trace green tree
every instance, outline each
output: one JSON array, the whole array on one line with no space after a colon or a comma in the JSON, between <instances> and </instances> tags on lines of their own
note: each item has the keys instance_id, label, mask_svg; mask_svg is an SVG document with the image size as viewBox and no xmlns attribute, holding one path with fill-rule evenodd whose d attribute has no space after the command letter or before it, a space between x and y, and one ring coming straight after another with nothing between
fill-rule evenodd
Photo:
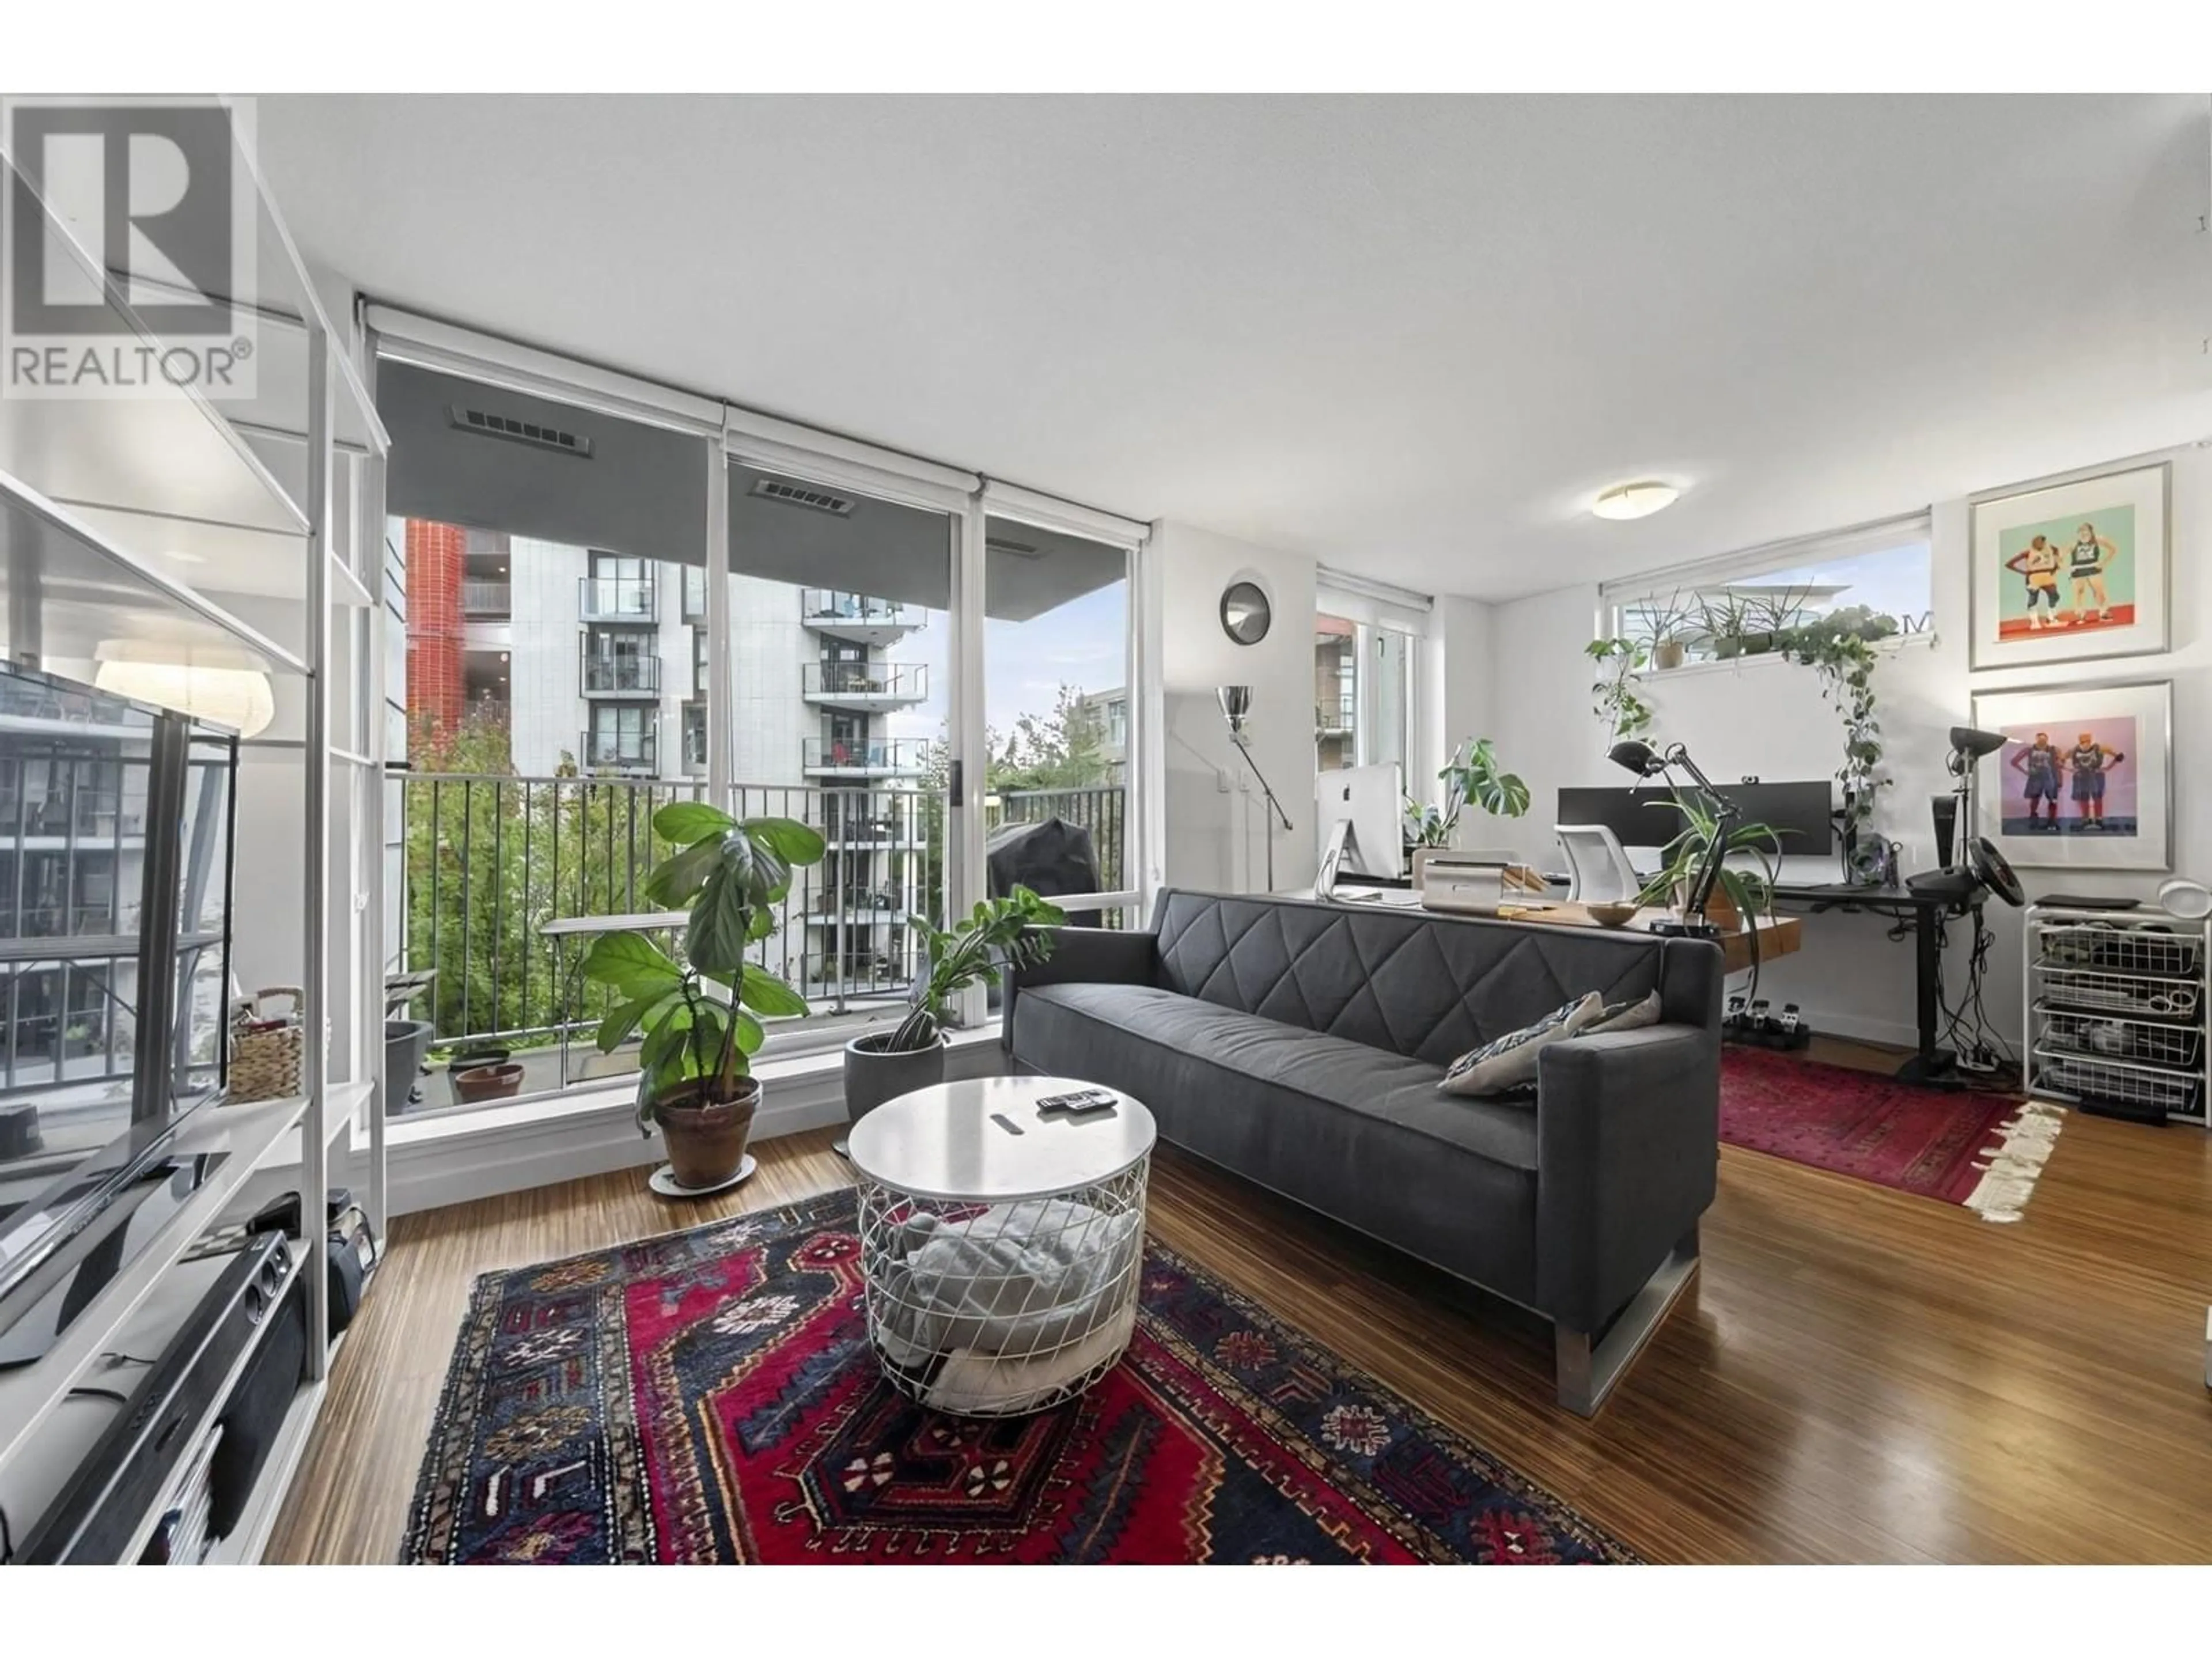
<instances>
[{"instance_id":1,"label":"green tree","mask_svg":"<svg viewBox=\"0 0 2212 1659\"><path fill-rule=\"evenodd\" d=\"M1003 744L991 742L988 782L994 791L1067 790L1097 787L1110 783L1110 769L1105 757L1105 726L1100 709L1086 700L1081 689L1063 684L1059 688L1054 709L1046 715L1021 714Z\"/></svg>"}]
</instances>

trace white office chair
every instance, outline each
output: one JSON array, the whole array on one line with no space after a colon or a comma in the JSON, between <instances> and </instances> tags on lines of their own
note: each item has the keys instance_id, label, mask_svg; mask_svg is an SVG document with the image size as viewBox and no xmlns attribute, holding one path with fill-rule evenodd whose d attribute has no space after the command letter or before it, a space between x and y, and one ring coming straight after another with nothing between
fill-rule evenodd
<instances>
[{"instance_id":1,"label":"white office chair","mask_svg":"<svg viewBox=\"0 0 2212 1659\"><path fill-rule=\"evenodd\" d=\"M1606 825L1555 825L1555 833L1565 855L1571 875L1568 900L1584 902L1627 902L1636 901L1644 885L1613 830Z\"/></svg>"}]
</instances>

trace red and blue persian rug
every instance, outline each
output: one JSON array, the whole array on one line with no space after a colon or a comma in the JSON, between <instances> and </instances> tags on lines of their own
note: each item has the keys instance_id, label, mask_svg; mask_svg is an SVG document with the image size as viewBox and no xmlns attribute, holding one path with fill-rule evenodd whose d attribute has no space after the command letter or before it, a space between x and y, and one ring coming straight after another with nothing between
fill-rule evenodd
<instances>
[{"instance_id":1,"label":"red and blue persian rug","mask_svg":"<svg viewBox=\"0 0 2212 1659\"><path fill-rule=\"evenodd\" d=\"M1082 1399L1027 1418L981 1421L944 1416L910 1402L882 1382L866 1340L853 1193L848 1190L677 1234L478 1279L432 1431L404 1549L407 1562L1582 1563L1632 1559L1623 1546L1483 1451L1164 1248L1149 1247L1136 1334L1124 1361Z\"/></svg>"}]
</instances>

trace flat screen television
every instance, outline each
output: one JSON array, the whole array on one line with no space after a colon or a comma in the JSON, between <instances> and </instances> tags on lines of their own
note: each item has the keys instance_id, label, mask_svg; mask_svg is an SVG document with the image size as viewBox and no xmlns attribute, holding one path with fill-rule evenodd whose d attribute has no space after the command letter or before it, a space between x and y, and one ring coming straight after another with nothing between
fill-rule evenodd
<instances>
[{"instance_id":1,"label":"flat screen television","mask_svg":"<svg viewBox=\"0 0 2212 1659\"><path fill-rule=\"evenodd\" d=\"M79 1239L159 1162L185 1117L222 1095L228 1067L232 858L237 737L228 730L33 670L0 662L0 1334L47 1296Z\"/></svg>"}]
</instances>

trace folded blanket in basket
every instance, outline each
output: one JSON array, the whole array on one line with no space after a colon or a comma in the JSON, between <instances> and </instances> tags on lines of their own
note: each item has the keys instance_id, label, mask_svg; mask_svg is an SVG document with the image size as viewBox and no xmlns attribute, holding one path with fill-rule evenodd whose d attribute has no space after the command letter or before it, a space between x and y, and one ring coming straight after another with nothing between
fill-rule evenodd
<instances>
[{"instance_id":1,"label":"folded blanket in basket","mask_svg":"<svg viewBox=\"0 0 2212 1659\"><path fill-rule=\"evenodd\" d=\"M918 1212L900 1224L896 1259L878 1275L878 1337L893 1362L913 1366L957 1348L1016 1358L1044 1354L1087 1336L1131 1298L1142 1236L1136 1214L1111 1214L1069 1200L1051 1198L994 1206L958 1220Z\"/></svg>"}]
</instances>

